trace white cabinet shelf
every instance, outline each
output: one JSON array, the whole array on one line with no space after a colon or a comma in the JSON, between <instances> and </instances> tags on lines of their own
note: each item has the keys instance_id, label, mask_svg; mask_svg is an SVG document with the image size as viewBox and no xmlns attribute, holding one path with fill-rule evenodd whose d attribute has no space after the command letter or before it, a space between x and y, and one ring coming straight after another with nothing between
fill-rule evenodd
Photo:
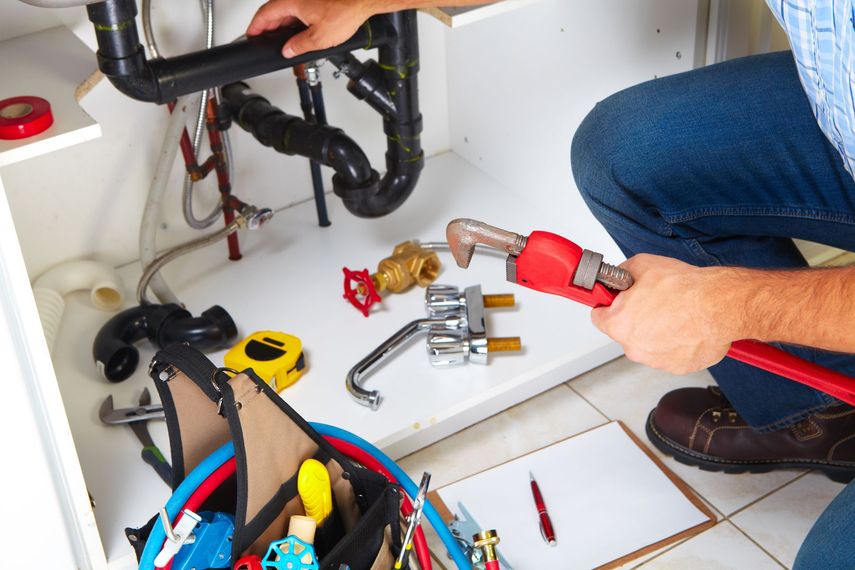
<instances>
[{"instance_id":1,"label":"white cabinet shelf","mask_svg":"<svg viewBox=\"0 0 855 570\"><path fill-rule=\"evenodd\" d=\"M482 5L462 7L447 7L425 8L422 11L433 16L451 28L455 28L502 14L531 4L539 0L503 0L496 2Z\"/></svg>"},{"instance_id":2,"label":"white cabinet shelf","mask_svg":"<svg viewBox=\"0 0 855 570\"><path fill-rule=\"evenodd\" d=\"M79 100L86 90L80 88L97 69L95 57L91 50L65 27L59 27L0 42L0 100L17 96L39 96L50 102L54 119L54 124L44 132L29 138L17 140L0 140L0 167L5 166L96 138L102 134L97 122L80 107Z\"/></svg>"},{"instance_id":3,"label":"white cabinet shelf","mask_svg":"<svg viewBox=\"0 0 855 570\"><path fill-rule=\"evenodd\" d=\"M225 243L214 245L166 268L165 277L194 315L216 303L228 309L243 335L262 329L278 329L298 335L303 341L308 370L301 380L281 394L306 419L338 425L354 431L399 458L616 357L620 350L592 327L586 308L563 299L527 290L504 281L504 260L491 255L476 256L469 270L457 269L449 253L439 253L444 267L437 282L461 286L481 283L485 292L513 292L517 295L518 308L488 312L488 332L494 336L522 336L523 354L495 356L487 367L471 364L455 369L432 369L425 354L423 337L412 341L365 382L382 391L385 400L377 412L356 404L345 390L344 379L349 368L407 322L424 316L423 289L385 297L381 308L366 319L342 299L342 266L374 269L399 241L416 238L426 241L443 240L445 224L454 217L475 217L525 233L537 228L567 233L572 229L538 204L525 203L456 155L449 153L430 159L416 191L397 212L376 220L359 219L346 212L336 196L328 199L333 226L319 229L311 201L283 210L260 232L241 234L244 259L238 262L226 261ZM91 356L91 342L100 326L110 315L92 308L83 294L70 296L54 352L55 368L87 484L97 504L96 517L111 568L132 567L133 561L122 528L144 523L168 497L167 488L139 458L141 446L127 427L106 427L98 421L98 406L111 393L117 406L131 406L151 380L145 375L145 364L154 354L153 346L140 342L141 367L128 381L111 385L97 375ZM165 424L151 421L152 436L164 451L168 451ZM121 270L130 297L140 270L135 264ZM221 364L222 352L210 356ZM584 244L596 250L601 244Z\"/></svg>"}]
</instances>

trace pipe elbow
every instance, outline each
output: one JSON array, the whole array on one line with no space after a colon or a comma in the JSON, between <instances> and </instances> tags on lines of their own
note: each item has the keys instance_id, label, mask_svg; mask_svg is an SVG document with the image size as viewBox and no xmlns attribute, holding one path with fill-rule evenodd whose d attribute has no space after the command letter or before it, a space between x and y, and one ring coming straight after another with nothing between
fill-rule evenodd
<instances>
[{"instance_id":1,"label":"pipe elbow","mask_svg":"<svg viewBox=\"0 0 855 570\"><path fill-rule=\"evenodd\" d=\"M175 304L143 305L129 308L119 313L106 322L97 333L93 345L93 357L100 374L113 383L127 379L136 369L139 362L139 352L133 344L145 338L162 348L175 342L184 342L200 350L209 350L222 347L237 335L237 330L234 322L225 310L218 306L211 307L199 317L193 317L190 312Z\"/></svg>"},{"instance_id":2,"label":"pipe elbow","mask_svg":"<svg viewBox=\"0 0 855 570\"><path fill-rule=\"evenodd\" d=\"M216 305L202 313L200 317L192 317L189 313L171 318L164 322L156 333L156 342L161 348L177 342L188 343L195 348L204 351L218 349L228 345L229 341L237 336L237 327L230 315L220 306Z\"/></svg>"},{"instance_id":3,"label":"pipe elbow","mask_svg":"<svg viewBox=\"0 0 855 570\"><path fill-rule=\"evenodd\" d=\"M370 184L359 186L349 184L347 180L337 174L333 176L333 185L335 194L341 198L347 210L357 216L365 218L374 218L386 215L394 211L403 204L413 191L417 183L424 165L424 157L422 153L413 162L397 162L391 165L382 179L375 175Z\"/></svg>"},{"instance_id":4,"label":"pipe elbow","mask_svg":"<svg viewBox=\"0 0 855 570\"><path fill-rule=\"evenodd\" d=\"M124 297L121 279L113 267L97 261L77 260L58 265L45 272L33 282L33 292L46 341L50 352L52 352L65 308L64 296L74 291L83 290L89 291L90 300L93 306L103 310L113 311L121 307Z\"/></svg>"},{"instance_id":5,"label":"pipe elbow","mask_svg":"<svg viewBox=\"0 0 855 570\"><path fill-rule=\"evenodd\" d=\"M143 102L161 104L165 102L161 100L159 88L153 77L149 74L144 74L140 76L128 75L112 75L105 73L112 85L121 93L133 99Z\"/></svg>"},{"instance_id":6,"label":"pipe elbow","mask_svg":"<svg viewBox=\"0 0 855 570\"><path fill-rule=\"evenodd\" d=\"M369 184L375 183L379 176L372 168L369 160L362 148L352 139L343 133L339 132L330 138L326 152L329 166L335 170L337 176L347 185L353 187L363 187Z\"/></svg>"},{"instance_id":7,"label":"pipe elbow","mask_svg":"<svg viewBox=\"0 0 855 570\"><path fill-rule=\"evenodd\" d=\"M90 300L95 307L104 310L116 310L122 305L124 298L122 281L114 267L105 263L91 260L76 260L60 264L46 271L33 282L33 289L47 289L55 291L63 296L78 290L88 290L90 295Z\"/></svg>"}]
</instances>

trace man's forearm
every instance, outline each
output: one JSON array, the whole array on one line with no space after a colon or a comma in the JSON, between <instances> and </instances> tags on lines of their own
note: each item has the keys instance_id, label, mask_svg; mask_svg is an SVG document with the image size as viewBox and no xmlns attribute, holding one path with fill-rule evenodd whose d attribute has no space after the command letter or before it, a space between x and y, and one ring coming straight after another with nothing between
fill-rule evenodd
<instances>
[{"instance_id":1,"label":"man's forearm","mask_svg":"<svg viewBox=\"0 0 855 570\"><path fill-rule=\"evenodd\" d=\"M855 267L840 267L797 270L756 270L733 268L711 268L707 270L714 277L711 281L719 290L713 294L722 308L722 315L733 327L730 335L733 339L746 338L795 344L842 352L855 352Z\"/></svg>"}]
</instances>

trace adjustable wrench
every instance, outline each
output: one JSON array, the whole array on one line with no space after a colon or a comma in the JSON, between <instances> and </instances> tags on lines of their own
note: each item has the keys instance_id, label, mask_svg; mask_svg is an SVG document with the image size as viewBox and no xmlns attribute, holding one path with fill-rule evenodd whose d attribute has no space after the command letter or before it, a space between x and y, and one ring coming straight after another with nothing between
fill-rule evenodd
<instances>
[{"instance_id":1,"label":"adjustable wrench","mask_svg":"<svg viewBox=\"0 0 855 570\"><path fill-rule=\"evenodd\" d=\"M112 394L103 401L99 411L99 416L103 423L109 425L128 424L143 446L141 456L144 461L154 468L160 478L168 485L172 486L172 468L152 439L146 425L150 419L164 419L162 405L151 405L151 395L146 387L140 396L138 407L123 409L114 409Z\"/></svg>"},{"instance_id":2,"label":"adjustable wrench","mask_svg":"<svg viewBox=\"0 0 855 570\"><path fill-rule=\"evenodd\" d=\"M463 268L468 267L477 243L508 252L506 269L508 281L536 290L562 296L592 307L609 306L620 291L630 288L633 279L625 270L602 262L602 255L585 250L571 241L552 233L537 231L525 236L497 228L475 220L461 218L450 221L447 228L447 238L450 249L458 265ZM727 356L755 367L817 389L851 405L855 405L855 379L805 360L765 343L753 340L740 340L733 342Z\"/></svg>"}]
</instances>

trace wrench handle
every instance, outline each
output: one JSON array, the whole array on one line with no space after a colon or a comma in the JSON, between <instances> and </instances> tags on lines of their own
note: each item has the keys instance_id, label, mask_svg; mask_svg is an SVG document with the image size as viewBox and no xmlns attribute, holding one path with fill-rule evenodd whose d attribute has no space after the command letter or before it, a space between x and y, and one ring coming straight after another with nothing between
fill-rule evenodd
<instances>
[{"instance_id":1,"label":"wrench handle","mask_svg":"<svg viewBox=\"0 0 855 570\"><path fill-rule=\"evenodd\" d=\"M565 297L593 308L609 306L619 293L597 282L591 291L571 284L584 250L576 244L560 236L547 232L534 231L528 238L527 245L515 260L515 277L512 281L529 288ZM753 340L738 340L732 344L727 356L733 359L822 391L855 407L855 378L840 373L808 361L768 344Z\"/></svg>"},{"instance_id":2,"label":"wrench handle","mask_svg":"<svg viewBox=\"0 0 855 570\"><path fill-rule=\"evenodd\" d=\"M160 451L156 446L148 446L142 449L141 456L146 463L153 467L158 475L167 485L172 486L172 476L173 478L172 468Z\"/></svg>"}]
</instances>

